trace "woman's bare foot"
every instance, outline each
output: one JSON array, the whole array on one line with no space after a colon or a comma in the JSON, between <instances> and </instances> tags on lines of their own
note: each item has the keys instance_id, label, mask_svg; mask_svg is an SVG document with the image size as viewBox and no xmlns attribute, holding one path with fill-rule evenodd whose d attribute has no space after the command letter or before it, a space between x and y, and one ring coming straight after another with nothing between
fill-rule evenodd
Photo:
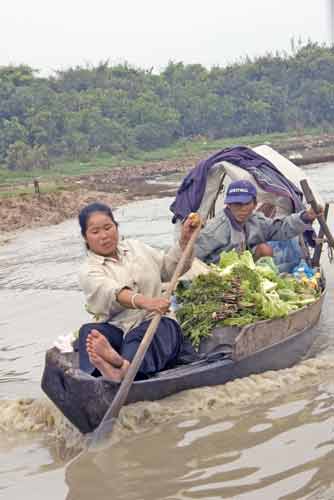
<instances>
[{"instance_id":1,"label":"woman's bare foot","mask_svg":"<svg viewBox=\"0 0 334 500\"><path fill-rule=\"evenodd\" d=\"M116 368L121 368L124 360L110 344L106 338L101 333L94 329L93 328L88 336L86 343L87 351L93 351L100 357L112 365Z\"/></svg>"},{"instance_id":2,"label":"woman's bare foot","mask_svg":"<svg viewBox=\"0 0 334 500\"><path fill-rule=\"evenodd\" d=\"M88 352L90 361L99 371L102 375L116 382L120 382L123 378L121 370L115 367L106 361L94 351Z\"/></svg>"},{"instance_id":3,"label":"woman's bare foot","mask_svg":"<svg viewBox=\"0 0 334 500\"><path fill-rule=\"evenodd\" d=\"M117 368L101 357L94 349L95 348L88 345L87 349L90 362L99 370L102 375L116 382L120 382L123 378L129 366L129 361L123 360L122 368Z\"/></svg>"}]
</instances>

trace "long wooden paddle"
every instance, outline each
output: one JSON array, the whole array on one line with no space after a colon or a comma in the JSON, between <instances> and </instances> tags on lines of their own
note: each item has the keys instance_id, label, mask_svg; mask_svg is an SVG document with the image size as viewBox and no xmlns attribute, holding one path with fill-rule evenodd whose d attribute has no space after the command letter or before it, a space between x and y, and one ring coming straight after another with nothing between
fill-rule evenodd
<instances>
[{"instance_id":1,"label":"long wooden paddle","mask_svg":"<svg viewBox=\"0 0 334 500\"><path fill-rule=\"evenodd\" d=\"M162 316L160 313L156 313L152 319L133 359L123 379L116 395L98 427L92 435L87 448L96 448L106 437L112 431L114 423L117 418L122 407L126 400L132 384L145 355L151 343ZM201 229L201 224L198 225L187 244L178 263L168 287L165 296L169 300L175 288L180 275L186 262L191 256L195 242Z\"/></svg>"},{"instance_id":2,"label":"long wooden paddle","mask_svg":"<svg viewBox=\"0 0 334 500\"><path fill-rule=\"evenodd\" d=\"M326 221L322 213L318 214L319 210L319 206L309 185L306 179L300 180L300 184L304 193L306 201L309 203L317 215L318 222L323 231L323 232L327 239L329 245L334 249L334 239L332 234L330 231Z\"/></svg>"},{"instance_id":3,"label":"long wooden paddle","mask_svg":"<svg viewBox=\"0 0 334 500\"><path fill-rule=\"evenodd\" d=\"M321 255L322 253L323 244L324 232L322 228L323 227L320 227L318 235L316 244L312 258L312 267L319 267ZM324 214L324 218L327 223L327 218L329 209L329 205L327 202L325 205Z\"/></svg>"}]
</instances>

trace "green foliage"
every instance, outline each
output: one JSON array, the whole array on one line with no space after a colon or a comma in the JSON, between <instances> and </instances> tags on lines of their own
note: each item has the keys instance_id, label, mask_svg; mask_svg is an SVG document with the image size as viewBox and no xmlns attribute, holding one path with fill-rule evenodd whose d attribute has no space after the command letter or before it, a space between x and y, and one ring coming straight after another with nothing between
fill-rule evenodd
<instances>
[{"instance_id":1,"label":"green foliage","mask_svg":"<svg viewBox=\"0 0 334 500\"><path fill-rule=\"evenodd\" d=\"M284 276L278 274L277 269L271 258L264 258L260 263L255 265L250 252L246 251L239 255L234 250L221 253L220 266L211 265L212 271L207 274L198 276L191 282L180 283L176 291L176 298L179 305L176 314L184 332L191 340L195 346L199 345L201 338L208 336L216 326L243 326L259 320L285 317L291 312L315 301L319 294L319 290L316 278L299 280L291 275Z\"/></svg>"},{"instance_id":2,"label":"green foliage","mask_svg":"<svg viewBox=\"0 0 334 500\"><path fill-rule=\"evenodd\" d=\"M208 274L196 277L192 282L180 282L176 291L176 297L181 306L177 311L177 317L182 327L184 333L189 336L195 346L198 346L201 338L209 335L214 327L217 323L213 318L213 314L220 310L220 305L224 299L224 295L230 291L232 287L232 281L225 281L217 272L213 271Z\"/></svg>"},{"instance_id":3,"label":"green foliage","mask_svg":"<svg viewBox=\"0 0 334 500\"><path fill-rule=\"evenodd\" d=\"M234 249L226 253L225 251L221 252L219 262L219 266L222 270L232 265L236 264L240 262L239 253Z\"/></svg>"},{"instance_id":4,"label":"green foliage","mask_svg":"<svg viewBox=\"0 0 334 500\"><path fill-rule=\"evenodd\" d=\"M108 61L102 61L97 66L75 67L60 71L50 78L41 78L35 70L25 65L0 67L0 161L8 157L10 146L21 141L31 148L44 146L52 158L63 157L81 160L100 152L118 154L149 151L173 145L179 140L202 136L212 139L287 131L293 129L327 126L334 122L334 50L311 43L293 46L292 55L269 54L252 60L248 59L224 68L214 66L210 71L198 64L185 65L181 62L170 62L160 74L132 67L127 64L110 66Z\"/></svg>"},{"instance_id":5,"label":"green foliage","mask_svg":"<svg viewBox=\"0 0 334 500\"><path fill-rule=\"evenodd\" d=\"M31 147L23 142L21 141L17 141L9 146L7 151L6 162L8 169L13 170L31 170L34 168L39 168L43 169L49 167L49 163L48 154L45 146L37 146Z\"/></svg>"}]
</instances>

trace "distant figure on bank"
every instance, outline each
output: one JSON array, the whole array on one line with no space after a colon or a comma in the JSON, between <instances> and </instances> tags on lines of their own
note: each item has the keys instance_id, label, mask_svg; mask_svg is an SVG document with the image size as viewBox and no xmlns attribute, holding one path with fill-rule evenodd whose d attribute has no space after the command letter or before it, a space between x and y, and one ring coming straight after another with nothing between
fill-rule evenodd
<instances>
[{"instance_id":1,"label":"distant figure on bank","mask_svg":"<svg viewBox=\"0 0 334 500\"><path fill-rule=\"evenodd\" d=\"M34 188L35 194L40 194L40 192L39 181L36 179L35 178L33 182L34 184Z\"/></svg>"},{"instance_id":2,"label":"distant figure on bank","mask_svg":"<svg viewBox=\"0 0 334 500\"><path fill-rule=\"evenodd\" d=\"M120 239L118 225L110 208L102 203L94 203L85 207L79 214L79 221L81 232L87 246L88 254L80 275L80 282L86 297L88 310L102 322L86 324L81 328L79 334L79 361L81 369L96 376L103 375L115 381L122 380L136 352L154 313L158 312L162 315L159 325L139 370L138 377L143 378L176 364L180 359L192 361L197 356L190 342L184 338L179 324L169 314L170 301L161 294L162 282L170 280L183 251L197 224L189 218L183 224L179 242L166 252L155 249L139 241L130 239ZM185 266L184 272L189 269L192 259Z\"/></svg>"},{"instance_id":3,"label":"distant figure on bank","mask_svg":"<svg viewBox=\"0 0 334 500\"><path fill-rule=\"evenodd\" d=\"M267 217L259 211L255 211L257 204L257 193L255 185L245 179L231 183L228 187L225 199L226 207L213 218L201 232L196 244L195 254L200 259L208 263L218 263L220 252L234 249L238 251L251 250L256 259L265 256L275 256L270 241L289 240L301 234L310 227L317 215L312 208L285 217L281 219L277 218L273 219Z\"/></svg>"}]
</instances>

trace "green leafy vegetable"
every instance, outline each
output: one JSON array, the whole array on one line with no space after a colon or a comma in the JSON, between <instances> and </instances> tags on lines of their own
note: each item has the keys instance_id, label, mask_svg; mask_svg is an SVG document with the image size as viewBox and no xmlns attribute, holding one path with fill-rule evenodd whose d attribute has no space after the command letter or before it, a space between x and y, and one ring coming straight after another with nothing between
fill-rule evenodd
<instances>
[{"instance_id":1,"label":"green leafy vegetable","mask_svg":"<svg viewBox=\"0 0 334 500\"><path fill-rule=\"evenodd\" d=\"M287 316L290 312L315 301L320 292L312 281L300 281L291 275L279 275L272 258L268 257L262 258L255 264L249 251L243 252L240 256L234 249L230 252L222 252L218 266L212 264L210 273L197 276L193 281L180 282L176 291L176 298L179 305L176 314L184 332L191 340L195 346L199 345L201 338L209 336L216 326L236 326L240 327L264 319L271 319Z\"/></svg>"},{"instance_id":2,"label":"green leafy vegetable","mask_svg":"<svg viewBox=\"0 0 334 500\"><path fill-rule=\"evenodd\" d=\"M226 253L225 251L221 252L220 256L219 265L220 268L223 269L239 262L239 255L236 250L232 250Z\"/></svg>"}]
</instances>

